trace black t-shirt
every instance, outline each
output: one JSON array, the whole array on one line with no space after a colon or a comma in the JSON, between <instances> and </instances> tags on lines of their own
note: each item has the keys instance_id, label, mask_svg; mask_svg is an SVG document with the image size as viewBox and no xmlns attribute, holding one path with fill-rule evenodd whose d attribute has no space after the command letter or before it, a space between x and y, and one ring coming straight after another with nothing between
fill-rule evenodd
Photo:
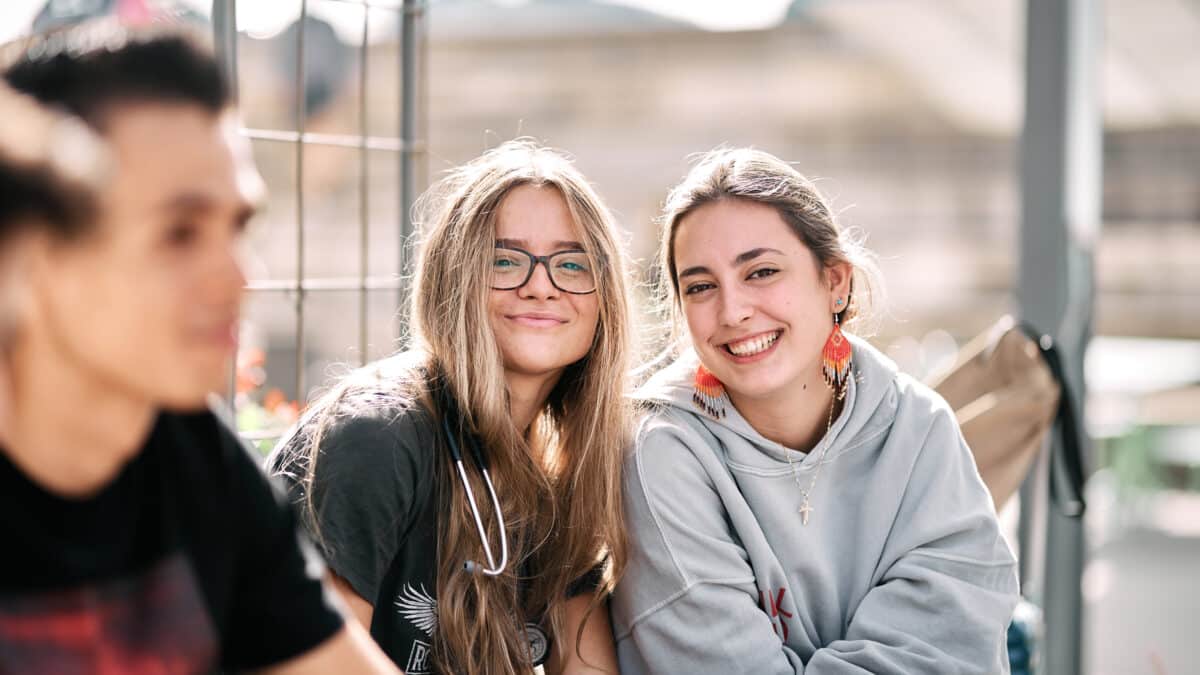
<instances>
[{"instance_id":1,"label":"black t-shirt","mask_svg":"<svg viewBox=\"0 0 1200 675\"><path fill-rule=\"evenodd\" d=\"M432 672L432 647L436 626L436 497L434 455L437 442L431 417L420 408L398 411L379 408L337 421L324 431L313 486L313 503L321 548L332 570L375 607L369 632L389 657L410 675ZM269 472L283 474L294 502L301 506L305 491L287 465L306 443L308 429L301 429L269 461Z\"/></svg>"},{"instance_id":2,"label":"black t-shirt","mask_svg":"<svg viewBox=\"0 0 1200 675\"><path fill-rule=\"evenodd\" d=\"M0 559L0 672L39 673L95 672L110 673L187 673L256 668L285 661L325 642L342 627L342 618L323 593L320 559L298 534L295 519L283 496L273 489L236 437L209 413L185 415L161 413L143 449L96 496L66 500L35 485L0 451L0 540L6 543Z\"/></svg>"},{"instance_id":3,"label":"black t-shirt","mask_svg":"<svg viewBox=\"0 0 1200 675\"><path fill-rule=\"evenodd\" d=\"M437 525L436 462L450 461L437 424L429 412L415 403L405 409L383 404L337 420L323 433L313 484L313 503L323 551L333 571L348 582L355 591L374 606L370 633L389 657L410 675L434 671L431 657L437 621ZM268 471L285 476L294 501L301 502L305 488L297 478L298 455L306 444L312 429L301 428L271 456ZM525 617L534 665L543 664L551 646L540 617ZM570 590L572 595L594 589L597 582L590 575ZM461 449L468 467L471 463L468 447Z\"/></svg>"}]
</instances>

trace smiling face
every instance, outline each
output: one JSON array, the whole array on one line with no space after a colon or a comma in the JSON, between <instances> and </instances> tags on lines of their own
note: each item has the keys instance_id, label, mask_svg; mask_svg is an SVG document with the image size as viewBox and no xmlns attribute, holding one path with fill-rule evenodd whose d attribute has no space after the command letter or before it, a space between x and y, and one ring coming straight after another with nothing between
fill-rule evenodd
<instances>
[{"instance_id":1,"label":"smiling face","mask_svg":"<svg viewBox=\"0 0 1200 675\"><path fill-rule=\"evenodd\" d=\"M552 283L545 265L537 263L527 283L513 290L491 290L489 297L489 317L508 377L557 377L563 369L587 355L595 337L599 316L597 293L575 294L562 291ZM538 256L546 256L562 251L583 250L579 234L565 200L556 188L527 185L516 186L501 202L496 222L496 242L498 246L518 248ZM557 256L551 264L572 266L556 274L578 274L572 256ZM505 257L497 257L496 264L506 268L514 263Z\"/></svg>"},{"instance_id":2,"label":"smiling face","mask_svg":"<svg viewBox=\"0 0 1200 675\"><path fill-rule=\"evenodd\" d=\"M734 398L754 399L776 396L796 387L824 385L820 372L820 352L833 326L833 313L841 309L835 302L848 296L851 267L845 263L823 267L774 207L755 202L729 198L700 206L681 219L675 232L673 248L680 303L694 346L703 364L721 381Z\"/></svg>"},{"instance_id":3,"label":"smiling face","mask_svg":"<svg viewBox=\"0 0 1200 675\"><path fill-rule=\"evenodd\" d=\"M237 258L236 246L262 185L230 115L215 115L190 104L130 103L114 109L104 132L113 152L117 172L101 200L99 221L76 241L49 242L41 259L35 317L40 333L50 339L61 360L111 388L161 407L184 409L202 406L208 392L218 389L229 375L225 365L233 350L244 279Z\"/></svg>"}]
</instances>

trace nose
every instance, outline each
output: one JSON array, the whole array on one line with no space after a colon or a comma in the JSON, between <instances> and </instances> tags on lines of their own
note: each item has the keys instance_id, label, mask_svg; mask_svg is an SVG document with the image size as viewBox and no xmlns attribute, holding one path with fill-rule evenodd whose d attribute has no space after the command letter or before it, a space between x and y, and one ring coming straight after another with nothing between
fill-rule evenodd
<instances>
[{"instance_id":1,"label":"nose","mask_svg":"<svg viewBox=\"0 0 1200 675\"><path fill-rule=\"evenodd\" d=\"M753 307L749 300L737 285L724 285L719 289L718 308L720 323L725 326L736 326L753 316Z\"/></svg>"},{"instance_id":2,"label":"nose","mask_svg":"<svg viewBox=\"0 0 1200 675\"><path fill-rule=\"evenodd\" d=\"M234 243L222 247L211 263L208 287L211 300L222 305L239 305L247 282L240 254Z\"/></svg>"},{"instance_id":3,"label":"nose","mask_svg":"<svg viewBox=\"0 0 1200 675\"><path fill-rule=\"evenodd\" d=\"M548 262L540 261L534 264L530 277L524 285L517 289L519 297L530 299L547 299L559 296L559 291L550 280Z\"/></svg>"}]
</instances>

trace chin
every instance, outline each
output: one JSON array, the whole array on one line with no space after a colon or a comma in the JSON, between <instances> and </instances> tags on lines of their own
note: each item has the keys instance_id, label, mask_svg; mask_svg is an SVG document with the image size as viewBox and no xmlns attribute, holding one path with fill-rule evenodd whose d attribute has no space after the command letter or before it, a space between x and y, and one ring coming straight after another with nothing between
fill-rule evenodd
<instances>
[{"instance_id":1,"label":"chin","mask_svg":"<svg viewBox=\"0 0 1200 675\"><path fill-rule=\"evenodd\" d=\"M562 370L575 361L564 358L558 358L541 353L542 354L524 354L518 355L514 358L505 359L505 369L511 372L529 376L541 376L554 374Z\"/></svg>"},{"instance_id":2,"label":"chin","mask_svg":"<svg viewBox=\"0 0 1200 675\"><path fill-rule=\"evenodd\" d=\"M186 393L174 393L163 398L159 402L159 407L172 412L183 413L201 412L208 408L209 391L202 394Z\"/></svg>"},{"instance_id":3,"label":"chin","mask_svg":"<svg viewBox=\"0 0 1200 675\"><path fill-rule=\"evenodd\" d=\"M527 376L546 376L555 374L563 370L569 364L554 362L517 360L506 364L505 369L510 372Z\"/></svg>"},{"instance_id":4,"label":"chin","mask_svg":"<svg viewBox=\"0 0 1200 675\"><path fill-rule=\"evenodd\" d=\"M730 390L748 398L765 398L774 394L787 385L791 378L780 377L778 372L763 373L762 376L745 376L725 384Z\"/></svg>"},{"instance_id":5,"label":"chin","mask_svg":"<svg viewBox=\"0 0 1200 675\"><path fill-rule=\"evenodd\" d=\"M208 408L210 396L214 394L223 394L228 382L227 378L220 375L214 376L210 372L201 377L194 375L190 378L185 375L180 375L173 381L177 384L166 391L161 391L156 398L159 407L175 412L196 412Z\"/></svg>"}]
</instances>

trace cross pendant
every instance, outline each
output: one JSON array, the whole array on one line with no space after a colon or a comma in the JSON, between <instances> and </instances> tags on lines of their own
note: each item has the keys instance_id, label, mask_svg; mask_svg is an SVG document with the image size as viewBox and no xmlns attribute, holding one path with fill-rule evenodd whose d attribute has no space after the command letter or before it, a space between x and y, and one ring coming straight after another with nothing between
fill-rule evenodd
<instances>
[{"instance_id":1,"label":"cross pendant","mask_svg":"<svg viewBox=\"0 0 1200 675\"><path fill-rule=\"evenodd\" d=\"M809 521L810 515L813 510L806 499L798 511L801 516L802 525L807 525Z\"/></svg>"}]
</instances>

